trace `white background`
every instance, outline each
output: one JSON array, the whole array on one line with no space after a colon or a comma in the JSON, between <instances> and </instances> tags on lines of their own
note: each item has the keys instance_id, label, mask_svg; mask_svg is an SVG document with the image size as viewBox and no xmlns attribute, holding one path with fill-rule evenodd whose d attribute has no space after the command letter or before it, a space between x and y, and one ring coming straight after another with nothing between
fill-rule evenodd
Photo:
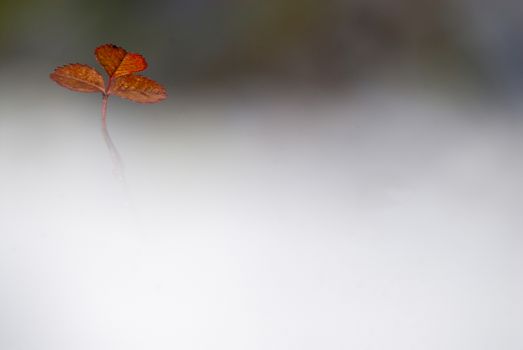
<instances>
[{"instance_id":1,"label":"white background","mask_svg":"<svg viewBox=\"0 0 523 350\"><path fill-rule=\"evenodd\" d=\"M126 188L113 175L113 165L100 131L99 95L75 94L50 84L46 86L2 86L0 106L0 348L5 350L134 349L457 349L521 349L523 313L522 240L522 126L516 114L485 101L459 100L414 88L396 90L381 86L325 96L289 92L264 94L235 91L224 95L178 96L175 90L164 104L145 106L115 99L109 101L109 130L125 164Z\"/></svg>"}]
</instances>

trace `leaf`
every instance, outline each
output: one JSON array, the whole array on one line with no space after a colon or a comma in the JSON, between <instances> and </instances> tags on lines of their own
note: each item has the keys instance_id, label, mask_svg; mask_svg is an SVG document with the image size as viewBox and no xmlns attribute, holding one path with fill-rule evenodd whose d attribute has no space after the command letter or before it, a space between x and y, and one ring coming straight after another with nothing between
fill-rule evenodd
<instances>
[{"instance_id":1,"label":"leaf","mask_svg":"<svg viewBox=\"0 0 523 350\"><path fill-rule=\"evenodd\" d=\"M139 103L156 103L166 98L167 96L165 88L153 80L146 77L132 74L147 69L147 64L143 56L133 53L129 53L124 49L112 44L104 44L95 49L95 54L96 58L106 71L109 76L109 82L105 86L103 77L94 69L88 65L78 64L72 64L56 68L50 75L50 78L60 85L74 91L85 92L102 92L102 121L104 128L106 125L106 120L107 104L109 96L113 94Z\"/></svg>"},{"instance_id":2,"label":"leaf","mask_svg":"<svg viewBox=\"0 0 523 350\"><path fill-rule=\"evenodd\" d=\"M147 63L144 57L138 54L128 52L122 48L112 44L106 44L95 48L95 55L99 63L103 66L110 78L116 78L145 70L147 67Z\"/></svg>"},{"instance_id":3,"label":"leaf","mask_svg":"<svg viewBox=\"0 0 523 350\"><path fill-rule=\"evenodd\" d=\"M70 64L64 66L58 67L50 74L50 78L60 85L71 90L79 92L105 92L103 77L93 68L87 65L79 64Z\"/></svg>"},{"instance_id":4,"label":"leaf","mask_svg":"<svg viewBox=\"0 0 523 350\"><path fill-rule=\"evenodd\" d=\"M140 103L155 103L161 101L167 97L166 91L163 86L162 86L153 80L143 76L137 75L125 75L114 80L109 92L111 94Z\"/></svg>"}]
</instances>

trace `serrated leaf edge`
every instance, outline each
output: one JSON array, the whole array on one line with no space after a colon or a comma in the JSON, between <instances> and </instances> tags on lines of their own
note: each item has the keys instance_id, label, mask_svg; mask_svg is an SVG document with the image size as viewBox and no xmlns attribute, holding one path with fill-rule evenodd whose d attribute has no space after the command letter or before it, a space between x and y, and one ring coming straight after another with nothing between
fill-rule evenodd
<instances>
[{"instance_id":1,"label":"serrated leaf edge","mask_svg":"<svg viewBox=\"0 0 523 350\"><path fill-rule=\"evenodd\" d=\"M53 75L57 75L62 77L66 77L86 84L94 87L98 89L100 92L105 93L105 89L101 89L100 87L96 85L91 83L91 82L80 79L75 78L77 77L72 76L68 76L61 74L57 73L59 69L64 68L68 66L77 65L85 67L92 69L98 74L101 76L103 84L105 85L105 82L102 75L93 67L89 65L85 64L77 63L70 63L68 64L62 65L55 68L53 72L49 75L52 80L57 84L60 86L68 89L75 92L79 92L78 91L74 89L64 85L62 85L55 81L52 77Z\"/></svg>"},{"instance_id":2,"label":"serrated leaf edge","mask_svg":"<svg viewBox=\"0 0 523 350\"><path fill-rule=\"evenodd\" d=\"M134 76L147 78L148 79L159 85L162 89L164 94L164 96L156 101L152 102L142 102L136 101L130 98L121 96L118 95L113 93L113 89L112 91L113 86L111 85L108 92L108 95L114 96L131 101L138 104L154 104L160 102L164 100L168 97L167 91L163 85L152 79L146 76L137 74L129 74L125 76L129 76L132 75Z\"/></svg>"}]
</instances>

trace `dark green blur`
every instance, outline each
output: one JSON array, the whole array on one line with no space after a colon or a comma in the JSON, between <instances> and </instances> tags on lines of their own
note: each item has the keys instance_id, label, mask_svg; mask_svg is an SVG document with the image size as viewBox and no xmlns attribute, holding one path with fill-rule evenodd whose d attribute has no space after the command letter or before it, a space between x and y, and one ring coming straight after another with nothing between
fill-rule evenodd
<instances>
[{"instance_id":1,"label":"dark green blur","mask_svg":"<svg viewBox=\"0 0 523 350\"><path fill-rule=\"evenodd\" d=\"M156 0L149 1L125 0L105 1L101 0L3 0L0 4L0 62L4 67L17 62L32 63L48 67L71 62L95 63L91 51L98 45L110 42L123 46L130 51L142 53L151 62L148 74L168 83L193 85L224 84L256 79L301 83L333 85L350 83L377 71L411 65L435 75L473 79L487 75L484 61L473 43L474 30L467 31L469 20L466 6L457 6L451 1L407 0L394 1L320 0Z\"/></svg>"}]
</instances>

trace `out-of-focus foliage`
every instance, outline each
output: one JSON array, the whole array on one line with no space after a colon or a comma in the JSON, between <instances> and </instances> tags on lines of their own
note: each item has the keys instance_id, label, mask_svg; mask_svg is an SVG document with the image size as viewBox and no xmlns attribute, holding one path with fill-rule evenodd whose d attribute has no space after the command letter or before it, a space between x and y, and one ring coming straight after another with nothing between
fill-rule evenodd
<instances>
[{"instance_id":1,"label":"out-of-focus foliage","mask_svg":"<svg viewBox=\"0 0 523 350\"><path fill-rule=\"evenodd\" d=\"M138 48L158 62L156 68L169 83L206 83L234 81L255 78L333 83L348 82L376 71L410 65L451 75L480 76L481 70L496 62L487 55L510 55L506 49L492 50L487 37L477 30L482 27L476 21L478 9L488 9L488 1L476 3L465 0L403 0L393 1L371 0L152 0L147 2L134 0L28 0L20 2L9 0L0 3L0 62L38 59L51 62L70 59L101 42L117 42L132 49ZM516 22L517 16L503 25L507 27ZM492 30L491 36L500 34ZM501 0L506 4L513 0Z\"/></svg>"}]
</instances>

